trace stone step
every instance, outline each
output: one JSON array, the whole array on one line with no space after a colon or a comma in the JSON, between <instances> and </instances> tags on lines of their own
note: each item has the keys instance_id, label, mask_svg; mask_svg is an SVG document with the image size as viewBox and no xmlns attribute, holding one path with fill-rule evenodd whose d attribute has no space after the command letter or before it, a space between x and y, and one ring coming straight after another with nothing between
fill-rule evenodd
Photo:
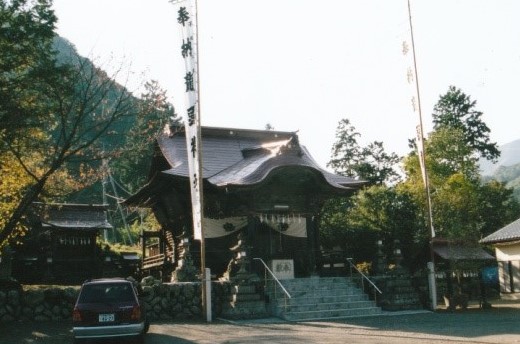
<instances>
[{"instance_id":1,"label":"stone step","mask_svg":"<svg viewBox=\"0 0 520 344\"><path fill-rule=\"evenodd\" d=\"M311 286L299 285L285 286L284 287L290 294L303 291L308 292L333 292L340 291L338 292L345 291L354 291L360 289L356 286L350 285L318 286Z\"/></svg>"},{"instance_id":2,"label":"stone step","mask_svg":"<svg viewBox=\"0 0 520 344\"><path fill-rule=\"evenodd\" d=\"M279 281L285 286L300 285L304 285L309 287L314 286L337 285L354 285L350 278L342 277L329 277L325 278L303 278L287 279Z\"/></svg>"},{"instance_id":3,"label":"stone step","mask_svg":"<svg viewBox=\"0 0 520 344\"><path fill-rule=\"evenodd\" d=\"M296 304L293 305L289 304L285 307L279 307L285 312L300 312L323 311L334 310L349 309L370 308L374 306L373 302L369 301L356 301L354 302L348 302L318 303Z\"/></svg>"},{"instance_id":4,"label":"stone step","mask_svg":"<svg viewBox=\"0 0 520 344\"><path fill-rule=\"evenodd\" d=\"M296 297L286 298L280 295L275 299L272 300L281 306L286 303L291 305L300 304L306 304L311 303L315 304L322 303L352 302L368 301L368 296L361 293L356 293L358 294L338 295L332 294L316 296Z\"/></svg>"},{"instance_id":5,"label":"stone step","mask_svg":"<svg viewBox=\"0 0 520 344\"><path fill-rule=\"evenodd\" d=\"M314 290L319 291L347 290L354 290L358 288L354 283L344 278L341 280L337 280L326 282L319 282L312 278L310 282L306 282L305 279L285 280L281 281L282 284L287 291L292 292L300 291L301 290L306 291L310 291Z\"/></svg>"},{"instance_id":6,"label":"stone step","mask_svg":"<svg viewBox=\"0 0 520 344\"><path fill-rule=\"evenodd\" d=\"M319 319L328 319L371 315L380 313L381 309L375 305L375 302L368 300L368 296L348 278L344 277L329 277L325 278L315 278L283 280L281 282L286 290L290 293L291 298L286 298L284 293L278 289L275 296L271 288L270 295L271 310L274 314L284 319L292 321Z\"/></svg>"},{"instance_id":7,"label":"stone step","mask_svg":"<svg viewBox=\"0 0 520 344\"><path fill-rule=\"evenodd\" d=\"M290 312L282 313L281 316L284 319L290 321L302 321L317 320L334 319L352 317L358 317L363 316L376 315L381 313L381 309L378 307L370 307L368 308L356 308L346 309L324 310L317 311L295 312Z\"/></svg>"}]
</instances>

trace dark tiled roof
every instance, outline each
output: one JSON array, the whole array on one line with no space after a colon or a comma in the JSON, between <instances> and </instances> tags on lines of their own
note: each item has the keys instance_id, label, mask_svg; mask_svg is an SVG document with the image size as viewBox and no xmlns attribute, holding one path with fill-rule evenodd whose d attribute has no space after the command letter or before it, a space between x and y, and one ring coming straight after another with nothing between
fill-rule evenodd
<instances>
[{"instance_id":1,"label":"dark tiled roof","mask_svg":"<svg viewBox=\"0 0 520 344\"><path fill-rule=\"evenodd\" d=\"M479 242L487 244L515 241L520 240L520 218L495 232L484 238Z\"/></svg>"},{"instance_id":2,"label":"dark tiled roof","mask_svg":"<svg viewBox=\"0 0 520 344\"><path fill-rule=\"evenodd\" d=\"M203 177L210 183L216 186L241 186L250 185L262 182L271 172L281 167L296 166L309 169L320 175L331 186L338 189L347 189L356 188L364 182L333 174L321 168L310 155L305 146L300 146L296 133L275 131L202 127L202 153ZM183 177L188 177L188 168L186 144L184 133L180 132L170 137L164 135L158 139L158 145L164 157L172 168L161 172L168 175Z\"/></svg>"},{"instance_id":3,"label":"dark tiled roof","mask_svg":"<svg viewBox=\"0 0 520 344\"><path fill-rule=\"evenodd\" d=\"M494 257L485 251L480 247L467 246L459 245L442 245L434 247L434 252L442 258L448 260L454 261L465 260L494 260Z\"/></svg>"},{"instance_id":4,"label":"dark tiled roof","mask_svg":"<svg viewBox=\"0 0 520 344\"><path fill-rule=\"evenodd\" d=\"M103 205L73 204L46 204L36 203L35 206L38 210L40 221L44 227L50 227L66 229L111 229L112 225L108 221L106 211L107 207Z\"/></svg>"}]
</instances>

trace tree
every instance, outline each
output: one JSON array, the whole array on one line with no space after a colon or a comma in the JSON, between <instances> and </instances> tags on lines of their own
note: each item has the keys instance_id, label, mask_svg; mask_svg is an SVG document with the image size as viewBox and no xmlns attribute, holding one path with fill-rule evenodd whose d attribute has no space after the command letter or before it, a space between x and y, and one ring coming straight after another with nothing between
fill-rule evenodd
<instances>
[{"instance_id":1,"label":"tree","mask_svg":"<svg viewBox=\"0 0 520 344\"><path fill-rule=\"evenodd\" d=\"M129 190L133 192L143 185L148 173L150 161L154 148L153 144L158 135L164 130L166 126L170 126L179 119L172 104L168 102L165 89L164 91L157 81L152 80L145 83L145 92L141 94L140 99L136 104L137 109L136 114L135 121L126 135L125 148L117 158L113 162L114 172L118 177L119 181Z\"/></svg>"},{"instance_id":2,"label":"tree","mask_svg":"<svg viewBox=\"0 0 520 344\"><path fill-rule=\"evenodd\" d=\"M382 185L385 183L394 184L400 180L400 175L395 171L395 166L399 163L400 159L396 153L386 153L383 146L383 142L375 141L362 149L361 159L360 160L355 168L362 179L367 180L370 185Z\"/></svg>"},{"instance_id":3,"label":"tree","mask_svg":"<svg viewBox=\"0 0 520 344\"><path fill-rule=\"evenodd\" d=\"M494 180L491 180L480 186L479 199L479 216L481 224L481 236L484 237L496 231L517 219L520 212L520 204L518 200L514 195L514 190L506 186L505 183Z\"/></svg>"},{"instance_id":4,"label":"tree","mask_svg":"<svg viewBox=\"0 0 520 344\"><path fill-rule=\"evenodd\" d=\"M331 159L326 166L333 168L335 172L350 177L357 177L354 167L357 163L361 154L361 149L356 139L361 136L360 135L348 119L342 119L338 124L335 135L336 139L331 151Z\"/></svg>"},{"instance_id":5,"label":"tree","mask_svg":"<svg viewBox=\"0 0 520 344\"><path fill-rule=\"evenodd\" d=\"M357 140L360 135L347 118L340 121L336 130L336 141L332 148L332 157L327 166L333 168L336 173L355 178L359 178L367 181L371 185L381 185L386 182L389 183L396 183L399 179L399 174L395 171L395 167L400 159L394 152L389 154L384 151L383 143L378 141L371 143L366 147L359 146Z\"/></svg>"},{"instance_id":6,"label":"tree","mask_svg":"<svg viewBox=\"0 0 520 344\"><path fill-rule=\"evenodd\" d=\"M465 94L459 89L451 85L448 91L445 95L441 95L434 108L433 116L434 130L448 127L449 128L458 129L463 133L466 144L482 157L494 161L500 156L500 152L496 143L492 143L489 136L490 132L489 128L481 118L483 113L475 109L476 101L472 101L470 97Z\"/></svg>"},{"instance_id":7,"label":"tree","mask_svg":"<svg viewBox=\"0 0 520 344\"><path fill-rule=\"evenodd\" d=\"M37 127L38 122L34 119L43 113L39 110L41 103L37 101L41 84L61 73L61 68L54 63L54 54L52 50L55 23L57 19L51 9L52 2L48 0L13 0L9 1L0 1L0 97L0 137L4 140L10 140L15 136L31 128ZM0 153L5 151L6 146L0 145Z\"/></svg>"},{"instance_id":8,"label":"tree","mask_svg":"<svg viewBox=\"0 0 520 344\"><path fill-rule=\"evenodd\" d=\"M361 190L350 198L337 198L329 201L323 209L320 221L320 240L327 247L339 246L347 251L349 255L357 260L370 261L374 258L376 251L376 240L383 240L385 254L391 256L394 248L394 240L398 239L400 243L400 248L407 259L415 259L423 242L422 234L417 229L422 227L423 221L414 199L406 190L382 185L374 185Z\"/></svg>"},{"instance_id":9,"label":"tree","mask_svg":"<svg viewBox=\"0 0 520 344\"><path fill-rule=\"evenodd\" d=\"M434 176L442 178L441 181L456 173L461 173L469 179L474 180L480 179L478 164L478 160L473 153L473 149L467 145L464 134L459 128L441 127L430 134L427 154L427 158L430 163L429 169L434 171Z\"/></svg>"},{"instance_id":10,"label":"tree","mask_svg":"<svg viewBox=\"0 0 520 344\"><path fill-rule=\"evenodd\" d=\"M491 183L482 184L478 167L478 160L474 153L475 149L467 144L467 138L461 128L442 125L431 133L425 142L426 162L428 173L433 213L433 221L436 234L440 237L475 244L485 235L499 228L493 226L493 221L497 225L514 219L513 214L518 205L512 196L512 190L508 190L503 184ZM425 193L417 153L411 152L404 160L403 168L406 174L406 180L400 187L408 190L415 198L417 204L421 205L425 220L427 215ZM501 217L500 221L493 214Z\"/></svg>"},{"instance_id":11,"label":"tree","mask_svg":"<svg viewBox=\"0 0 520 344\"><path fill-rule=\"evenodd\" d=\"M78 171L78 175L84 179L88 177L89 169L87 162L95 161L114 153L120 138L115 127L133 114L134 99L129 92L114 81L114 76L110 77L104 72L83 59L78 59L76 66L63 66L61 72L39 84L34 115L30 113L30 120L36 130L37 136L29 131L17 133L9 140L2 138L2 145L30 178L31 182L23 188L23 195L8 217L0 233L0 243L5 243L7 239L14 237L18 231L23 230L23 220L32 203L48 190L48 183L54 175L64 171L70 164L74 164ZM35 160L35 152L45 152Z\"/></svg>"}]
</instances>

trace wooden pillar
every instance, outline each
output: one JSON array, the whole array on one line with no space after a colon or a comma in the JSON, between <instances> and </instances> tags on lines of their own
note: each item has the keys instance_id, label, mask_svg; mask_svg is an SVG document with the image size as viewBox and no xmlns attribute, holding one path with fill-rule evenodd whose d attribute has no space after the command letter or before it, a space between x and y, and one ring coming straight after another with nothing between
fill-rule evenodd
<instances>
[{"instance_id":1,"label":"wooden pillar","mask_svg":"<svg viewBox=\"0 0 520 344\"><path fill-rule=\"evenodd\" d=\"M306 216L307 241L308 251L309 252L307 261L309 273L312 276L318 275L317 269L316 258L316 253L319 249L318 231L316 227L317 227L313 218L313 216Z\"/></svg>"}]
</instances>

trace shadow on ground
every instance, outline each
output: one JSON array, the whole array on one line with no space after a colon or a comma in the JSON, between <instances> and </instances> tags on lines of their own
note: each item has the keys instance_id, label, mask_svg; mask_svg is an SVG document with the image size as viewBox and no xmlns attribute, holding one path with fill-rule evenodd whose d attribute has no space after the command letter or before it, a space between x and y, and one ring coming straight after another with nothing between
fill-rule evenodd
<instances>
[{"instance_id":1,"label":"shadow on ground","mask_svg":"<svg viewBox=\"0 0 520 344\"><path fill-rule=\"evenodd\" d=\"M405 314L397 313L384 316L346 319L341 321L329 322L321 322L305 323L310 326L329 327L339 326L346 328L385 331L392 331L420 333L431 335L465 338L472 338L505 335L520 335L520 326L518 326L520 317L520 305L505 305L501 304L489 309L480 309L476 307L472 307L465 310L459 309L452 311L441 309L434 312L415 314Z\"/></svg>"}]
</instances>

